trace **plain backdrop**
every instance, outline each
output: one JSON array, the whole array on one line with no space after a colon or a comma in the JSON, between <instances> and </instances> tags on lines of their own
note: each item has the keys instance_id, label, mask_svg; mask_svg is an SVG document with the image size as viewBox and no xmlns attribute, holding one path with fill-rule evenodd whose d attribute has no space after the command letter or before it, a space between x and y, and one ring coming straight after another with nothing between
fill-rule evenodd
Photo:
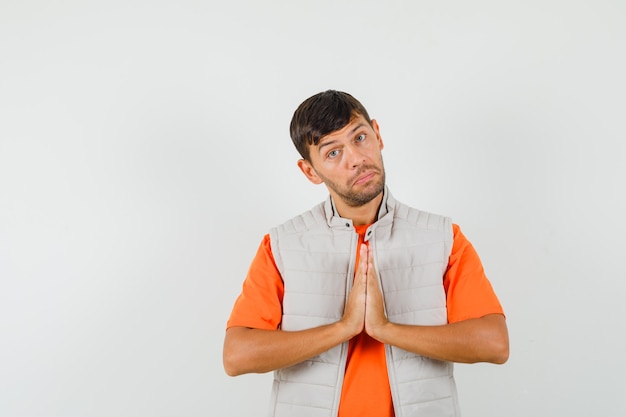
<instances>
[{"instance_id":1,"label":"plain backdrop","mask_svg":"<svg viewBox=\"0 0 626 417\"><path fill-rule=\"evenodd\" d=\"M226 377L221 363L224 327L254 253L267 230L326 198L326 189L310 184L295 166L298 156L288 136L288 123L299 102L329 87L350 92L363 102L381 127L388 184L397 199L422 209L451 216L476 247L507 314L511 343L510 361L503 365L456 365L458 387L464 416L624 416L626 378L624 232L626 158L626 4L623 0L555 1L189 1L2 1L0 5L0 415L6 417L263 416L269 400L271 374Z\"/></svg>"}]
</instances>

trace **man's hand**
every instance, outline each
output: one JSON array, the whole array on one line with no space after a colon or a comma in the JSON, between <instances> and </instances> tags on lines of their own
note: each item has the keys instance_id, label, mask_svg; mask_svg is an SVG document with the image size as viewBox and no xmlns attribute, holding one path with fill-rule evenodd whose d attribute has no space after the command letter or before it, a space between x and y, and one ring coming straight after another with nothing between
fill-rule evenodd
<instances>
[{"instance_id":1,"label":"man's hand","mask_svg":"<svg viewBox=\"0 0 626 417\"><path fill-rule=\"evenodd\" d=\"M360 257L353 283L347 302L342 321L348 328L354 337L363 331L365 324L366 305L368 258L366 245L362 244L360 248Z\"/></svg>"},{"instance_id":2,"label":"man's hand","mask_svg":"<svg viewBox=\"0 0 626 417\"><path fill-rule=\"evenodd\" d=\"M361 254L361 259L367 259L367 287L365 313L365 331L371 336L376 339L376 334L385 326L389 323L384 311L384 299L379 285L378 278L374 265L373 252L363 245L364 249Z\"/></svg>"},{"instance_id":3,"label":"man's hand","mask_svg":"<svg viewBox=\"0 0 626 417\"><path fill-rule=\"evenodd\" d=\"M373 253L366 244L362 244L360 248L359 261L356 272L352 289L349 295L344 315L342 320L351 330L356 335L364 330L372 337L376 338L375 334L383 328L388 322L384 312L384 305L383 296L379 286L377 273L374 266Z\"/></svg>"}]
</instances>

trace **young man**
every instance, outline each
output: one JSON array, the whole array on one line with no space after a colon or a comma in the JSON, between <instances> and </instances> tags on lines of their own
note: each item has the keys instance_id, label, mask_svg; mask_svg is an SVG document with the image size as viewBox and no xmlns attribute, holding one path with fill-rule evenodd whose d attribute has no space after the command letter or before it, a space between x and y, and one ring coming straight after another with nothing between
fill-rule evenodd
<instances>
[{"instance_id":1,"label":"young man","mask_svg":"<svg viewBox=\"0 0 626 417\"><path fill-rule=\"evenodd\" d=\"M485 275L479 257L458 227L448 218L414 209L395 200L386 186L382 155L383 143L376 120L371 119L362 104L346 92L326 91L306 99L294 113L289 133L302 158L297 166L313 184L325 184L330 194L327 201L277 227L265 236L253 261L228 322L224 346L224 368L229 375L275 371L270 415L279 417L434 416L459 416L452 362L506 362L509 352L508 333L501 305Z\"/></svg>"}]
</instances>

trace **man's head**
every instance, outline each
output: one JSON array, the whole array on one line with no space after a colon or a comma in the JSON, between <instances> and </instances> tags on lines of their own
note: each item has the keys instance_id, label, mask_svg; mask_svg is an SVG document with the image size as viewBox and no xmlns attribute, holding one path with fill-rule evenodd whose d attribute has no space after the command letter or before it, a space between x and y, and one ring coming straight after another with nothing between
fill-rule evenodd
<instances>
[{"instance_id":1,"label":"man's head","mask_svg":"<svg viewBox=\"0 0 626 417\"><path fill-rule=\"evenodd\" d=\"M383 145L377 122L370 118L363 105L347 93L329 90L318 94L304 101L295 112L291 124L291 134L293 142L304 159L298 160L298 166L309 180L315 184L325 184L338 207L345 207L344 213L348 213L349 208L364 207L371 202L375 204L382 194L385 182L385 175L381 152Z\"/></svg>"}]
</instances>

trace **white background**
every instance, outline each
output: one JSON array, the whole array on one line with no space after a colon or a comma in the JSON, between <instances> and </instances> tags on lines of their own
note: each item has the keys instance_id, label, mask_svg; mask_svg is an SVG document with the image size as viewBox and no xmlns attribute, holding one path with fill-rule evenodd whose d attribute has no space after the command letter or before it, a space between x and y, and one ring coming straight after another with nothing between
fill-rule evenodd
<instances>
[{"instance_id":1,"label":"white background","mask_svg":"<svg viewBox=\"0 0 626 417\"><path fill-rule=\"evenodd\" d=\"M457 379L464 416L624 416L626 377L624 238L626 130L626 3L620 0L566 1L223 1L4 1L0 5L0 415L4 417L79 416L264 416L270 393L270 374L226 377L221 360L225 324L255 250L268 228L311 207L327 196L324 188L310 185L296 168L297 155L287 134L291 114L302 100L329 87L347 91L358 97L381 126L389 185L396 198L408 204L453 217L475 245L508 316L512 353L507 365L457 365Z\"/></svg>"}]
</instances>

